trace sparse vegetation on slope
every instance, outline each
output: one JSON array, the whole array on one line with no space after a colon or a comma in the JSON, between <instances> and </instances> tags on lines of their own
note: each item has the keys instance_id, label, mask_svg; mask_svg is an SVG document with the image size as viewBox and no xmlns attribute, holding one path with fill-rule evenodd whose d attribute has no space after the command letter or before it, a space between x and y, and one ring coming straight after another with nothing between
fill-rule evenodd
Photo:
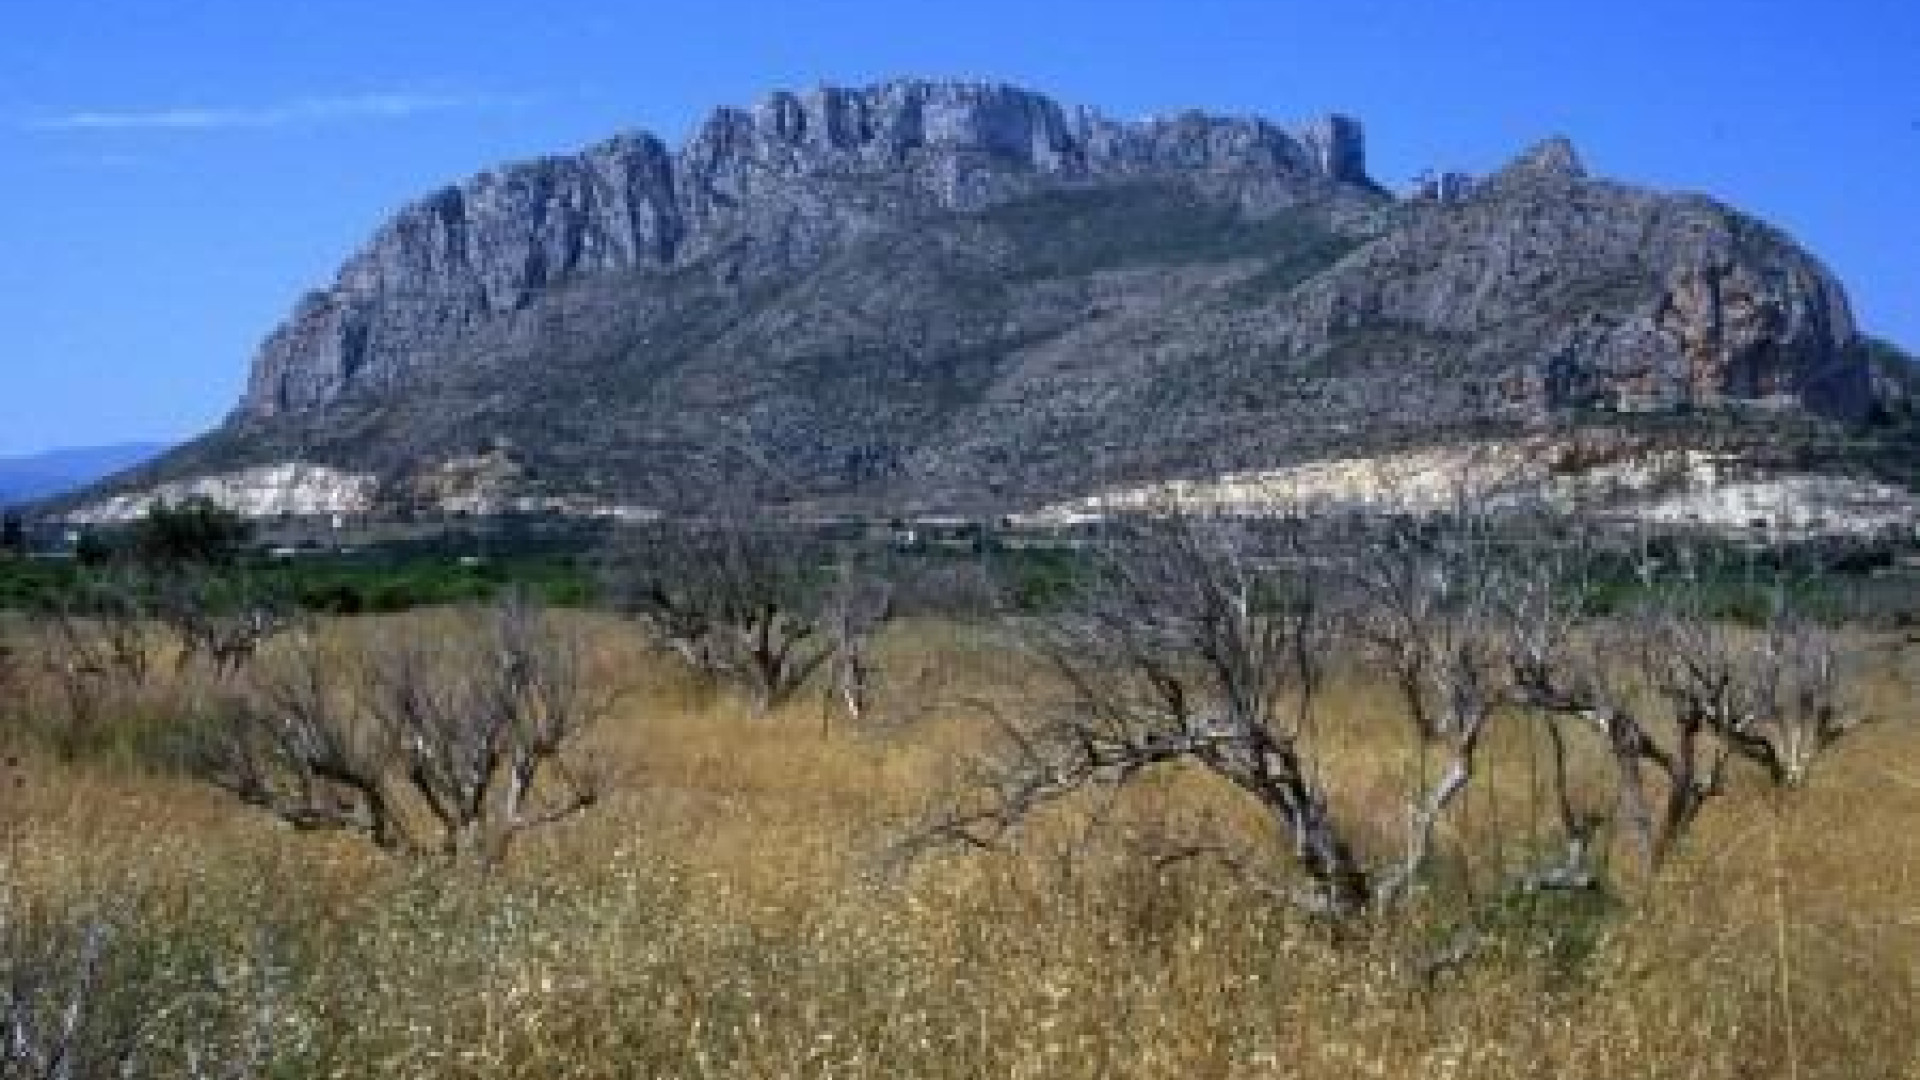
<instances>
[{"instance_id":1,"label":"sparse vegetation on slope","mask_svg":"<svg viewBox=\"0 0 1920 1080\"><path fill-rule=\"evenodd\" d=\"M1265 218L1249 218L1229 206L1208 201L1175 183L1138 183L1050 192L996 207L978 215L980 224L1002 233L1020 255L1016 280L1078 277L1103 270L1210 263L1239 259L1270 260L1261 276L1248 283L1248 299L1270 296L1325 268L1359 243L1332 230L1325 207L1307 207L1282 211Z\"/></svg>"}]
</instances>

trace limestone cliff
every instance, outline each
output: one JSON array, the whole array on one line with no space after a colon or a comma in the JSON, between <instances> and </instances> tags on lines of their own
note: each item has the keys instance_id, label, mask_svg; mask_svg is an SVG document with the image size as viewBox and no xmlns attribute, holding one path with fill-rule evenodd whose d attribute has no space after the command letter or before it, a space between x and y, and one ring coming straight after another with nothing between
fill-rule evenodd
<instances>
[{"instance_id":1,"label":"limestone cliff","mask_svg":"<svg viewBox=\"0 0 1920 1080\"><path fill-rule=\"evenodd\" d=\"M581 275L682 265L738 244L759 274L807 262L834 236L933 209L975 211L1051 185L1174 177L1201 179L1249 201L1283 205L1336 182L1368 187L1362 133L1353 120L1333 116L1293 133L1266 121L1189 115L1125 124L1015 88L987 84L902 81L860 90L823 88L803 94L776 91L751 110L719 109L677 153L647 133L623 134L581 152L490 169L406 207L343 267L332 287L310 294L261 348L240 412L261 417L321 404L351 390L387 386L407 372L427 344L521 307L545 289Z\"/></svg>"},{"instance_id":2,"label":"limestone cliff","mask_svg":"<svg viewBox=\"0 0 1920 1080\"><path fill-rule=\"evenodd\" d=\"M719 109L678 148L646 134L625 134L575 153L492 169L405 207L267 339L231 421L112 491L301 461L378 478L382 493L435 492L489 446L513 446L513 468L474 499L674 508L702 506L715 492L808 512L1004 511L1144 484L1442 445L1463 438L1693 413L1763 435L1776 423L1849 425L1875 411L1877 384L1841 287L1818 261L1776 230L1708 198L1653 191L1591 176L1570 142L1549 139L1485 179L1452 176L1402 200L1369 181L1360 124L1338 116L1296 126L1194 113L1125 123L1012 86L906 81L866 88L771 94L752 109Z\"/></svg>"}]
</instances>

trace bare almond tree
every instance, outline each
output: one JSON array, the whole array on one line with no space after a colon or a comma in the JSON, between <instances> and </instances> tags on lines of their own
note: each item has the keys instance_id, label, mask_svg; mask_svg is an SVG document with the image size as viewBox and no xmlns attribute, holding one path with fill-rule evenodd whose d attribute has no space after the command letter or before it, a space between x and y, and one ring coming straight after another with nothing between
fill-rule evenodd
<instances>
[{"instance_id":1,"label":"bare almond tree","mask_svg":"<svg viewBox=\"0 0 1920 1080\"><path fill-rule=\"evenodd\" d=\"M827 558L799 531L728 518L709 522L662 525L637 537L607 560L608 585L617 606L640 624L656 643L678 655L693 671L745 693L756 713L763 714L789 701L834 654L840 629L830 605L836 595L824 577Z\"/></svg>"},{"instance_id":2,"label":"bare almond tree","mask_svg":"<svg viewBox=\"0 0 1920 1080\"><path fill-rule=\"evenodd\" d=\"M892 578L874 573L845 558L836 569L834 582L825 596L825 622L830 650L831 683L828 695L850 721L858 725L867 719L875 696L877 673L871 650L874 636L893 616L894 604Z\"/></svg>"},{"instance_id":3,"label":"bare almond tree","mask_svg":"<svg viewBox=\"0 0 1920 1080\"><path fill-rule=\"evenodd\" d=\"M1315 737L1317 700L1334 631L1316 570L1298 561L1285 576L1257 548L1244 522L1178 516L1114 529L1101 543L1095 572L1074 612L1039 622L1031 642L1061 692L1048 700L1021 703L999 716L1000 737L993 753L978 765L979 789L969 798L939 811L911 842L914 847L945 841L992 846L1036 812L1093 788L1124 786L1164 766L1186 761L1255 801L1281 836L1305 882L1295 885L1271 875L1260 884L1299 906L1337 916L1357 914L1375 903L1375 882L1332 806Z\"/></svg>"},{"instance_id":4,"label":"bare almond tree","mask_svg":"<svg viewBox=\"0 0 1920 1080\"><path fill-rule=\"evenodd\" d=\"M249 805L271 812L298 830L356 831L387 851L404 849L412 841L400 816L391 771L401 752L391 733L361 711L354 696L355 666L309 631L297 635L275 660L250 673L248 688L217 700L197 735L192 759L202 777Z\"/></svg>"},{"instance_id":5,"label":"bare almond tree","mask_svg":"<svg viewBox=\"0 0 1920 1080\"><path fill-rule=\"evenodd\" d=\"M1177 513L1115 527L1095 551L1091 586L1071 614L1032 620L1037 653L1059 690L994 708L999 736L972 789L939 812L907 845L914 850L943 841L992 846L1040 810L1098 788L1116 788L1178 761L1253 799L1281 842L1266 862L1201 841L1172 848L1179 856L1212 855L1258 877L1264 892L1341 919L1401 906L1427 881L1443 823L1485 771L1482 750L1496 726L1542 724L1551 753L1548 786L1565 844L1538 863L1503 867L1500 894L1600 887L1599 836L1609 820L1640 841L1654 866L1683 838L1706 800L1724 787L1729 760L1753 761L1778 785L1800 783L1815 757L1854 726L1841 643L1817 623L1793 613L1788 590L1773 590L1771 613L1759 628L1728 625L1686 580L1648 582L1645 602L1627 616L1599 617L1592 608L1593 578L1604 561L1579 527L1505 505L1496 513L1464 500L1403 518L1279 517L1261 524ZM1352 719L1324 711L1319 690L1336 650L1389 673L1425 766L1409 784L1399 835L1387 843L1340 810L1339 772L1320 734ZM1612 811L1579 804L1569 762L1596 740L1616 779Z\"/></svg>"},{"instance_id":6,"label":"bare almond tree","mask_svg":"<svg viewBox=\"0 0 1920 1080\"><path fill-rule=\"evenodd\" d=\"M151 671L151 643L147 632L153 614L141 582L131 575L111 574L87 579L65 594L54 597L39 617L52 649L47 658L48 666L66 672L120 680L136 686L145 684Z\"/></svg>"},{"instance_id":7,"label":"bare almond tree","mask_svg":"<svg viewBox=\"0 0 1920 1080\"><path fill-rule=\"evenodd\" d=\"M1382 870L1374 883L1378 899L1395 899L1414 886L1430 861L1440 823L1478 775L1481 746L1507 703L1508 658L1501 630L1535 571L1533 565L1510 552L1510 533L1491 510L1462 488L1440 510L1424 515L1349 520L1333 536L1327 552L1335 581L1348 600L1341 607L1343 637L1359 645L1359 653L1390 675L1424 766L1436 752L1440 759L1437 775L1417 786L1409 800L1398 863Z\"/></svg>"},{"instance_id":8,"label":"bare almond tree","mask_svg":"<svg viewBox=\"0 0 1920 1080\"><path fill-rule=\"evenodd\" d=\"M173 629L177 640L176 669L183 672L198 659L205 662L216 678L231 679L254 658L263 643L293 627L292 607L266 587L238 572L213 573L182 568L157 585L156 615Z\"/></svg>"},{"instance_id":9,"label":"bare almond tree","mask_svg":"<svg viewBox=\"0 0 1920 1080\"><path fill-rule=\"evenodd\" d=\"M151 608L143 581L127 573L109 573L85 580L69 592L55 597L34 620L40 667L59 691L66 711L54 740L65 750L77 749L96 737L110 720L115 706L148 686L152 671Z\"/></svg>"},{"instance_id":10,"label":"bare almond tree","mask_svg":"<svg viewBox=\"0 0 1920 1080\"><path fill-rule=\"evenodd\" d=\"M0 707L0 720L7 719L12 710L11 706L22 698L26 692L22 658L22 647L9 635L12 628L4 619L0 617L0 700L9 704Z\"/></svg>"},{"instance_id":11,"label":"bare almond tree","mask_svg":"<svg viewBox=\"0 0 1920 1080\"><path fill-rule=\"evenodd\" d=\"M1731 763L1740 759L1759 766L1771 785L1788 789L1803 783L1818 757L1864 720L1850 694L1853 676L1848 651L1834 630L1807 616L1796 599L1794 583L1782 576L1748 584L1765 602L1758 626L1744 625L1713 609L1713 598L1726 591L1725 565L1698 551L1686 550L1669 566L1643 552L1636 561L1641 596L1629 611L1605 620L1579 620L1542 602L1515 623L1515 685L1517 699L1553 719L1576 722L1598 736L1614 766L1618 816L1650 866L1658 867L1682 842L1709 799L1725 791Z\"/></svg>"},{"instance_id":12,"label":"bare almond tree","mask_svg":"<svg viewBox=\"0 0 1920 1080\"><path fill-rule=\"evenodd\" d=\"M399 747L409 788L437 825L442 852L496 862L512 839L523 831L563 819L593 805L598 788L584 772L568 763L561 751L605 709L588 684L582 646L559 635L525 597L509 595L491 615L482 634L466 641L411 636L386 642L372 657L367 704L373 719Z\"/></svg>"},{"instance_id":13,"label":"bare almond tree","mask_svg":"<svg viewBox=\"0 0 1920 1080\"><path fill-rule=\"evenodd\" d=\"M564 819L592 806L599 792L591 774L569 759L568 750L609 705L588 679L583 645L524 597L512 594L457 633L386 635L354 658L331 653L307 637L276 672L256 675L244 692L231 695L201 733L196 760L208 780L299 828L356 831L387 851L440 853L489 865L499 862L519 833Z\"/></svg>"}]
</instances>

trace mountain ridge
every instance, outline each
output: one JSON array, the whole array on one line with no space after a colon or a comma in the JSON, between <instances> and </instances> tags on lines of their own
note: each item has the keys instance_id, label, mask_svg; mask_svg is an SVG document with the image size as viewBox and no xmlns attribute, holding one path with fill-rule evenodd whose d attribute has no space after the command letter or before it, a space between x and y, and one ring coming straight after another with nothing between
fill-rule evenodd
<instances>
[{"instance_id":1,"label":"mountain ridge","mask_svg":"<svg viewBox=\"0 0 1920 1080\"><path fill-rule=\"evenodd\" d=\"M375 505L594 505L672 511L700 507L716 492L797 512L991 512L1037 506L1103 489L1571 425L1632 426L1648 415L1734 410L1751 433L1789 413L1844 426L1869 416L1879 392L1843 289L1823 265L1776 229L1703 196L1656 192L1592 176L1569 141L1548 138L1485 179L1456 178L1401 198L1368 180L1360 123L1337 115L1299 127L1196 113L1126 124L1012 86L911 81L767 96L755 110L719 109L676 151L650 136L624 134L579 151L491 169L407 205L264 342L242 402L222 428L102 490L113 492L299 462L367 478Z\"/></svg>"},{"instance_id":2,"label":"mountain ridge","mask_svg":"<svg viewBox=\"0 0 1920 1080\"><path fill-rule=\"evenodd\" d=\"M1358 124L1333 115L1290 131L1268 120L1192 113L1125 123L1006 84L900 80L855 90L825 86L804 94L775 90L751 110L719 108L676 150L649 132L624 132L572 154L551 155L488 169L406 206L346 263L331 287L311 293L263 349L238 412L257 417L323 402L361 382L390 380L417 345L419 325L458 327L515 310L532 294L581 274L683 266L746 239L757 258L785 264L815 258L828 226L859 228L868 208L856 198L829 203L810 191L784 206L796 178L885 184L882 211L977 210L1033 189L1025 180L1093 181L1199 171L1212 174L1246 200L1286 201L1317 181L1371 188Z\"/></svg>"}]
</instances>

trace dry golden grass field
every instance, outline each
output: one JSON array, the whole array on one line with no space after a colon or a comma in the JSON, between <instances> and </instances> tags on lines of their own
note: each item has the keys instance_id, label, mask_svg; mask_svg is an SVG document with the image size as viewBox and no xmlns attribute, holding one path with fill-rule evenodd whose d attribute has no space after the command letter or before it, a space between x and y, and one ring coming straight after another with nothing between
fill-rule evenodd
<instances>
[{"instance_id":1,"label":"dry golden grass field","mask_svg":"<svg viewBox=\"0 0 1920 1080\"><path fill-rule=\"evenodd\" d=\"M593 624L599 677L626 690L589 738L606 796L588 812L524 838L497 874L388 856L349 836L299 833L207 786L113 747L153 737L164 707L124 703L126 732L66 763L17 730L0 800L0 900L15 947L100 914L127 982L122 1001L159 1038L203 1038L275 1077L950 1077L1829 1078L1920 1077L1920 740L1908 695L1916 646L1871 643L1870 726L1839 746L1807 786L1781 801L1747 783L1712 804L1684 850L1652 883L1624 869L1616 898L1515 913L1482 957L1435 982L1415 977L1408 960L1445 929L1448 911L1336 937L1203 863L1157 866L1134 856L1127 838L1149 823L1207 817L1262 841L1246 811L1189 776L1170 775L1133 790L1117 806L1074 806L1043 821L1006 853L944 852L901 866L887 853L957 773L980 728L962 709L892 716L859 728L825 722L818 695L763 718L692 682L619 623ZM1379 686L1350 671L1324 705L1355 813L1395 816L1410 755ZM1503 856L1532 842L1541 823L1528 793L1534 746L1498 746L1499 780L1479 788L1446 832L1446 872L1490 890ZM897 626L882 644L884 669L940 700L1007 692L1023 677L1019 663L965 627ZM31 692L11 703L16 726L54 699Z\"/></svg>"}]
</instances>

